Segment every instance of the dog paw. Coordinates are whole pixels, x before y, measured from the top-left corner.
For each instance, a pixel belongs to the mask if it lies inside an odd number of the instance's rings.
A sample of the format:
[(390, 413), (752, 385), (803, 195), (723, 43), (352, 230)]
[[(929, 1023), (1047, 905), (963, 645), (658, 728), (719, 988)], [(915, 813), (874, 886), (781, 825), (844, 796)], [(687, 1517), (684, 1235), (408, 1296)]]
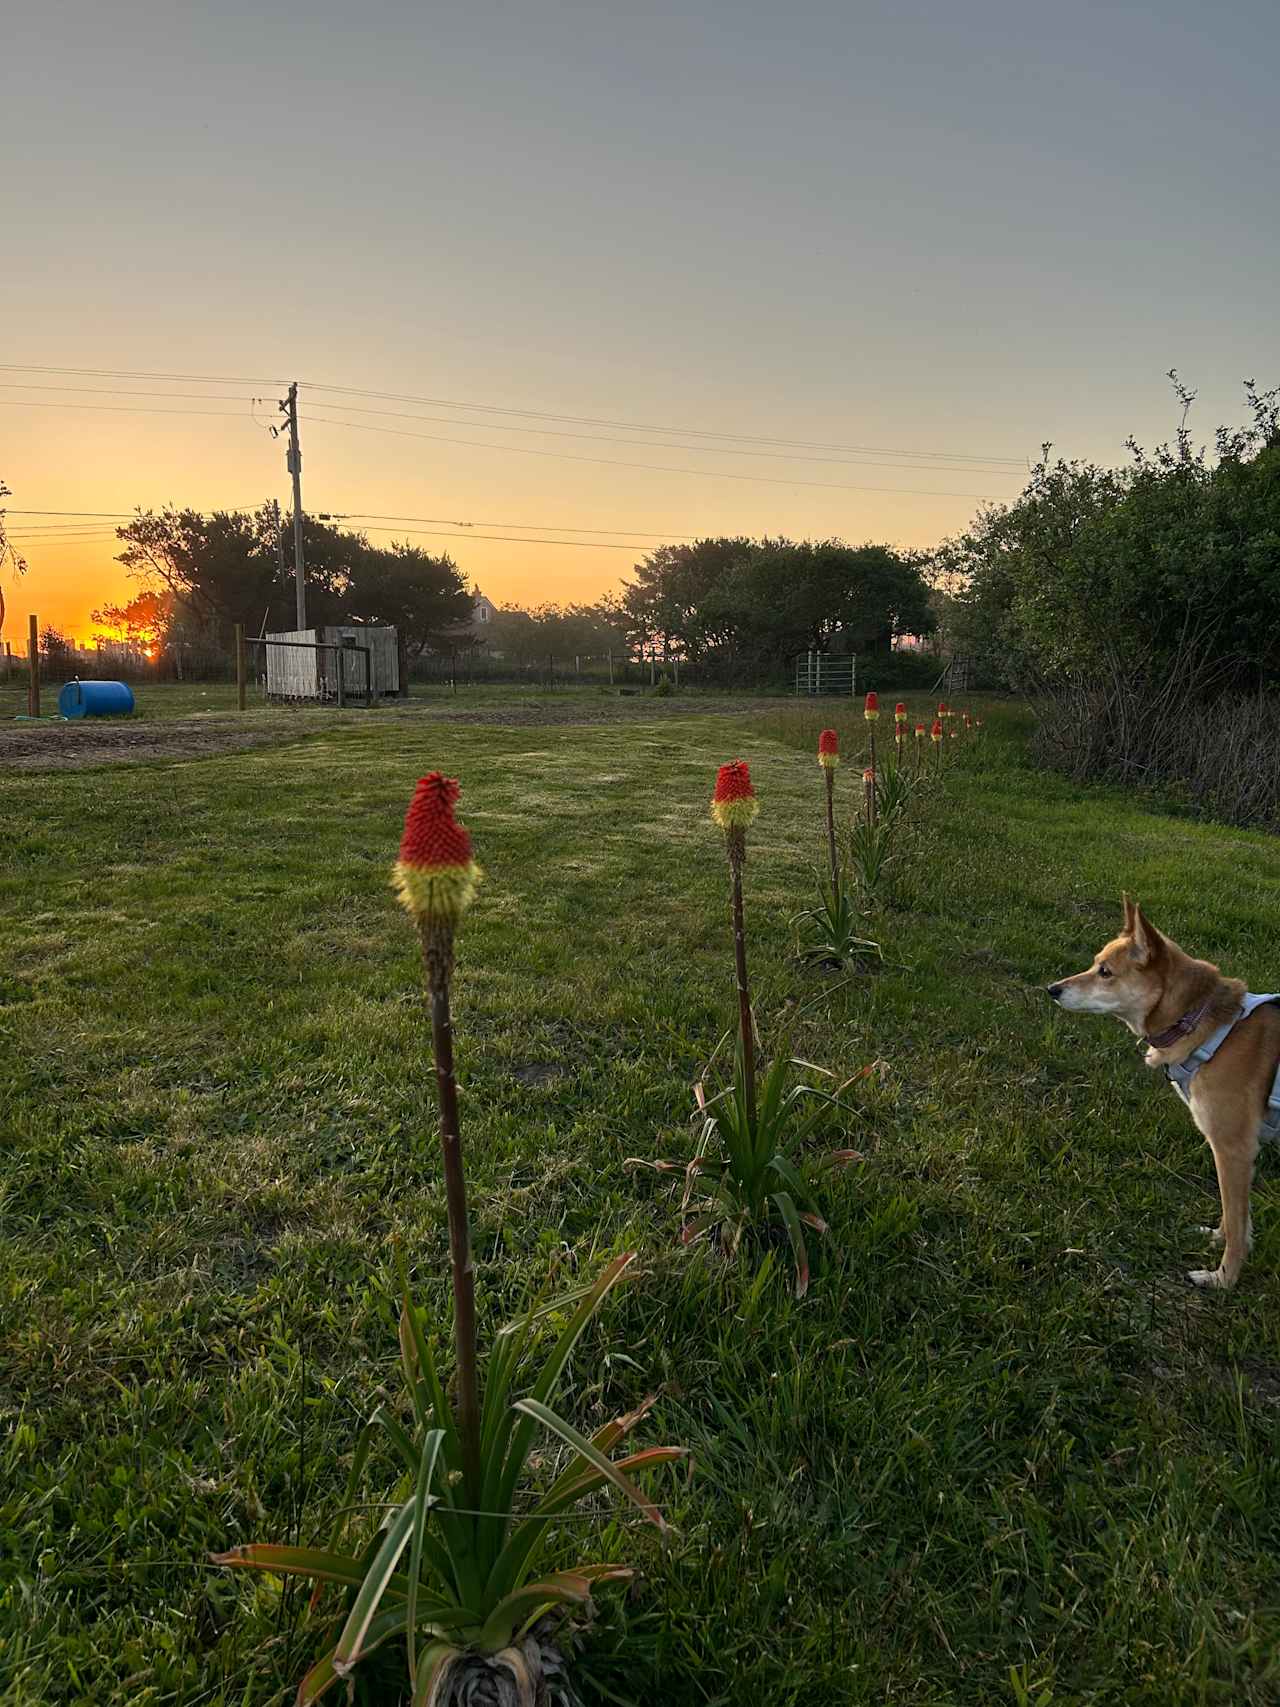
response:
[(1196, 1225), (1193, 1230), (1200, 1235), (1205, 1236), (1215, 1245), (1222, 1245), (1225, 1241), (1225, 1235), (1221, 1228), (1208, 1225)]
[(1202, 1270), (1190, 1271), (1187, 1277), (1192, 1284), (1205, 1289), (1227, 1289), (1231, 1283), (1225, 1276), (1223, 1270), (1219, 1268), (1214, 1270)]

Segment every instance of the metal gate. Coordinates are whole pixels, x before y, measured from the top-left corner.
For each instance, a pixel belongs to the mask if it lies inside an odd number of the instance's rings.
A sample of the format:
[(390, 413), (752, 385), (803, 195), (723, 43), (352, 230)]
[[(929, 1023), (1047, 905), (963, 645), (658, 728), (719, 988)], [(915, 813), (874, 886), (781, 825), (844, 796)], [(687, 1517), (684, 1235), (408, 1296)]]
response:
[(856, 694), (857, 670), (854, 654), (835, 656), (814, 651), (795, 655), (795, 693), (814, 696), (823, 694), (852, 696)]

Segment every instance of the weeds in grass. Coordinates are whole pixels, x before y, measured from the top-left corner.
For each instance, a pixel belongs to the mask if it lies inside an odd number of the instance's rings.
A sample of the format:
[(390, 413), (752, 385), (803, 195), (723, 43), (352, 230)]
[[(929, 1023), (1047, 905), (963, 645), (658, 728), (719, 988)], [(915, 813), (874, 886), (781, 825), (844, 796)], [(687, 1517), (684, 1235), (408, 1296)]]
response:
[(881, 769), (876, 776), (878, 815), (881, 820), (892, 821), (905, 812), (911, 797), (914, 780), (901, 762), (895, 760)]
[(819, 905), (798, 912), (791, 922), (806, 931), (807, 939), (798, 950), (802, 960), (843, 968), (868, 960), (884, 960), (880, 944), (859, 934), (860, 916), (846, 884), (842, 881), (830, 885), (818, 883)]
[[(873, 1069), (865, 1067), (830, 1091), (810, 1084), (790, 1082), (796, 1068), (834, 1080), (835, 1074), (779, 1052), (762, 1079), (758, 1104), (748, 1093), (746, 1055), (738, 1038), (732, 1083), (709, 1099), (704, 1082), (712, 1061), (694, 1088), (702, 1126), (694, 1157), (687, 1165), (669, 1160), (646, 1164), (633, 1157), (631, 1165), (647, 1165), (662, 1173), (684, 1173), (682, 1243), (691, 1244), (704, 1239), (717, 1245), (727, 1257), (735, 1257), (747, 1233), (766, 1239), (771, 1227), (785, 1233), (793, 1255), (796, 1297), (805, 1296), (811, 1275), (807, 1232), (826, 1233), (828, 1229), (799, 1165), (799, 1150), (831, 1109), (854, 1114), (842, 1100), (844, 1092)], [(842, 1165), (860, 1158), (856, 1150), (828, 1151), (823, 1159), (829, 1165)]]
[(865, 815), (853, 821), (847, 836), (850, 870), (865, 909), (874, 906), (882, 897), (890, 866), (894, 857), (894, 833), (897, 823), (892, 819), (869, 820)]

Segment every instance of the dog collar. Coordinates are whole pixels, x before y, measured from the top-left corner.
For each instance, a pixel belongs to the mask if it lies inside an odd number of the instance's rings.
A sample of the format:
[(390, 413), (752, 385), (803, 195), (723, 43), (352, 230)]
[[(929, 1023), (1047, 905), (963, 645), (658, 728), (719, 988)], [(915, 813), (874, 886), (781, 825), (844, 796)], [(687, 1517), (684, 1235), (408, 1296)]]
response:
[(1185, 1014), (1166, 1029), (1155, 1035), (1148, 1034), (1145, 1038), (1146, 1045), (1158, 1050), (1167, 1048), (1191, 1033), (1202, 1020), (1211, 1005), (1212, 996), (1198, 1008)]

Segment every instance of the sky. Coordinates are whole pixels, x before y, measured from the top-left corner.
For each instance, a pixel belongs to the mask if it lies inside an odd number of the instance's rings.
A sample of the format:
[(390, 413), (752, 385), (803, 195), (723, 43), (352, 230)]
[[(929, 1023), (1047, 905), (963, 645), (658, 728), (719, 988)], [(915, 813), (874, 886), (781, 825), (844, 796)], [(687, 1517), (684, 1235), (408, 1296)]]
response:
[(0, 475), (9, 486), (8, 523), (30, 571), (2, 582), (15, 651), (30, 612), (79, 637), (95, 607), (130, 595), (107, 513), (159, 506), (246, 507), (290, 495), (282, 445), (266, 430), (287, 381), (301, 381), (304, 505), (444, 551), (497, 602), (593, 599), (661, 541), (717, 532), (927, 545), (961, 529), (985, 499), (1012, 498), (1043, 440), (1066, 454), (1118, 462), (1128, 434), (1155, 443), (1177, 426), (1168, 368), (1199, 390), (1192, 427), (1240, 418), (1242, 379), (1280, 380), (1278, 168), (1273, 76), (1280, 50), (1280, 9), (1270, 0), (1042, 3), (1038, 0), (700, 0), (526, 0), (523, 4), (221, 0), (43, 0), (6, 16), (1, 74)]

